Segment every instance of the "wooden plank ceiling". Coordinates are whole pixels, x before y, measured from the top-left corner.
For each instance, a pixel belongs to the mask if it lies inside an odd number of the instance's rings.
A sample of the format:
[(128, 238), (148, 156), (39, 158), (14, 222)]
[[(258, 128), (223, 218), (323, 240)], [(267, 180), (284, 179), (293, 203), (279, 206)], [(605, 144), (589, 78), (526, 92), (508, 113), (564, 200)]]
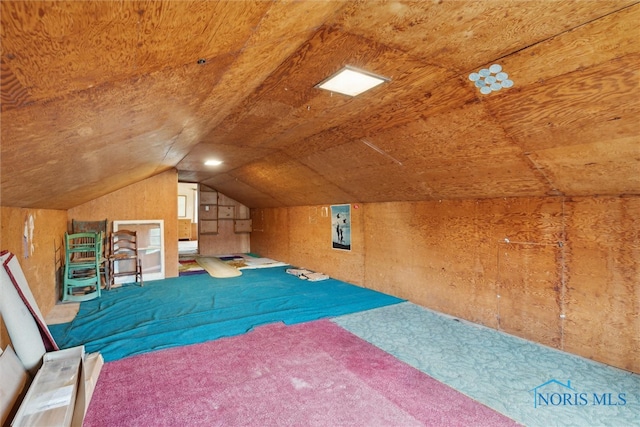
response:
[[(252, 208), (338, 203), (560, 195), (579, 196), (640, 194), (640, 31), (640, 3), (626, 0), (576, 1), (446, 1), (97, 1), (27, 2), (1, 1), (1, 202), (3, 206), (68, 209), (174, 167), (182, 181), (205, 183)], [(354, 98), (315, 89), (314, 85), (347, 64), (391, 78), (390, 82)], [(514, 87), (483, 96), (468, 78), (470, 73), (499, 62), (515, 83)], [(225, 162), (219, 167), (204, 166), (203, 161), (214, 156)]]

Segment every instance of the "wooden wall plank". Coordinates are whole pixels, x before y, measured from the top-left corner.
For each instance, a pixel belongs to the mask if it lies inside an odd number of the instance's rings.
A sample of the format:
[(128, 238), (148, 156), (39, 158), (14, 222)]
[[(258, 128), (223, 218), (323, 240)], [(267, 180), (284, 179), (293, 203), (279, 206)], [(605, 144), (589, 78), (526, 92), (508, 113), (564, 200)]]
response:
[(251, 234), (251, 251), (262, 256), (285, 262), (290, 262), (291, 256), (290, 247), (289, 222), (289, 212), (288, 208), (276, 208), (268, 209), (260, 208), (258, 209), (251, 209), (251, 215), (253, 227), (253, 231)]
[(640, 197), (604, 197), (600, 198), (576, 198), (567, 202), (567, 237), (570, 260), (567, 265), (567, 322), (565, 330), (565, 349), (571, 352), (636, 372), (640, 371)]
[[(566, 199), (561, 197), (379, 203), (365, 203), (360, 208), (362, 212), (363, 253), (331, 253), (326, 244), (330, 233), (315, 214), (322, 206), (253, 210), (254, 226), (271, 229), (252, 233), (252, 250), (270, 251), (271, 246), (291, 248), (291, 252), (276, 250), (270, 253), (309, 268), (319, 268), (333, 277), (341, 277), (348, 270), (354, 275), (342, 279), (409, 300), (429, 308), (507, 332), (543, 344), (635, 372), (640, 372), (640, 335), (640, 223), (640, 197), (623, 197)], [(348, 263), (364, 263), (363, 283), (357, 282), (359, 265), (347, 268)], [(272, 220), (267, 224), (259, 219), (261, 215)]]
[(562, 330), (563, 322), (561, 318), (562, 258), (561, 260), (562, 247), (555, 245), (548, 245), (532, 243), (506, 243), (498, 245), (498, 275), (497, 280), (499, 329), (508, 333), (541, 343), (551, 347), (562, 348)]
[(491, 272), (495, 272), (495, 254), (486, 248), (490, 241), (484, 240), (479, 241), (477, 237), (478, 229), (475, 219), (477, 207), (474, 201), (444, 201), (437, 202), (365, 204), (366, 249), (365, 260), (366, 286), (401, 297), (430, 308), (492, 327), (497, 326), (495, 282), (490, 281)]

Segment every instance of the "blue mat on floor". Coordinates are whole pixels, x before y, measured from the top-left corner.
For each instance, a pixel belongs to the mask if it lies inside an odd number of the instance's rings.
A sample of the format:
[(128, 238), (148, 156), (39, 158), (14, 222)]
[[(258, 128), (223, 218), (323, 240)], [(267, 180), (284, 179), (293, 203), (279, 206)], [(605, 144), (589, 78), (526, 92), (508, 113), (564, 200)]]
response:
[[(409, 302), (351, 314), (331, 320), (342, 327), (436, 379), (528, 427), (570, 426), (579, 427), (605, 426), (618, 427), (638, 426), (640, 418), (640, 375), (625, 371), (495, 330), (433, 311)], [(537, 392), (554, 398), (547, 404), (537, 405), (539, 398)], [(545, 386), (551, 379), (559, 382)], [(565, 385), (571, 382), (570, 391)], [(609, 396), (609, 404), (603, 396)], [(573, 397), (570, 403), (566, 396)]]
[(291, 324), (347, 314), (398, 303), (404, 300), (333, 279), (316, 282), (304, 281), (286, 273), (286, 267), (244, 270), (242, 276), (217, 280), (208, 275), (199, 275), (146, 282), (144, 288), (131, 284), (103, 292), (101, 298), (81, 303), (79, 312), (72, 322), (48, 327), (61, 349), (84, 344), (86, 352), (101, 352), (106, 362), (165, 348), (198, 343), (223, 337), (242, 334), (259, 325), (276, 322)]

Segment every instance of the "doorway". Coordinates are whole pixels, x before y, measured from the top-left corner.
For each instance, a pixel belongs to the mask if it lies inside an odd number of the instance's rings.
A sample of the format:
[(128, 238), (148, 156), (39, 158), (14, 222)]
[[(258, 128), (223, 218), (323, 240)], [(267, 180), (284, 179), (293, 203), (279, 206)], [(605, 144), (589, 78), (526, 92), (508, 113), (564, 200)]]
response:
[(193, 255), (199, 253), (198, 244), (198, 184), (194, 183), (178, 183), (178, 251), (180, 256), (185, 255)]

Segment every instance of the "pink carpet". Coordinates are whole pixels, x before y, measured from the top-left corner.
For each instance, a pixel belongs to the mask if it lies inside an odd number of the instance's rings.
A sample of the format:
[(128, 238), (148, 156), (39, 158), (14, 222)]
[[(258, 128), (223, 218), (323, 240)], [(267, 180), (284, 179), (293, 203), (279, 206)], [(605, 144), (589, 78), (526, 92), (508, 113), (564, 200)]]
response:
[(323, 426), (514, 426), (515, 422), (413, 368), (329, 321), (321, 320), (292, 326), (274, 324), (260, 327), (244, 335), (136, 356), (105, 364), (88, 410), (85, 426)]

